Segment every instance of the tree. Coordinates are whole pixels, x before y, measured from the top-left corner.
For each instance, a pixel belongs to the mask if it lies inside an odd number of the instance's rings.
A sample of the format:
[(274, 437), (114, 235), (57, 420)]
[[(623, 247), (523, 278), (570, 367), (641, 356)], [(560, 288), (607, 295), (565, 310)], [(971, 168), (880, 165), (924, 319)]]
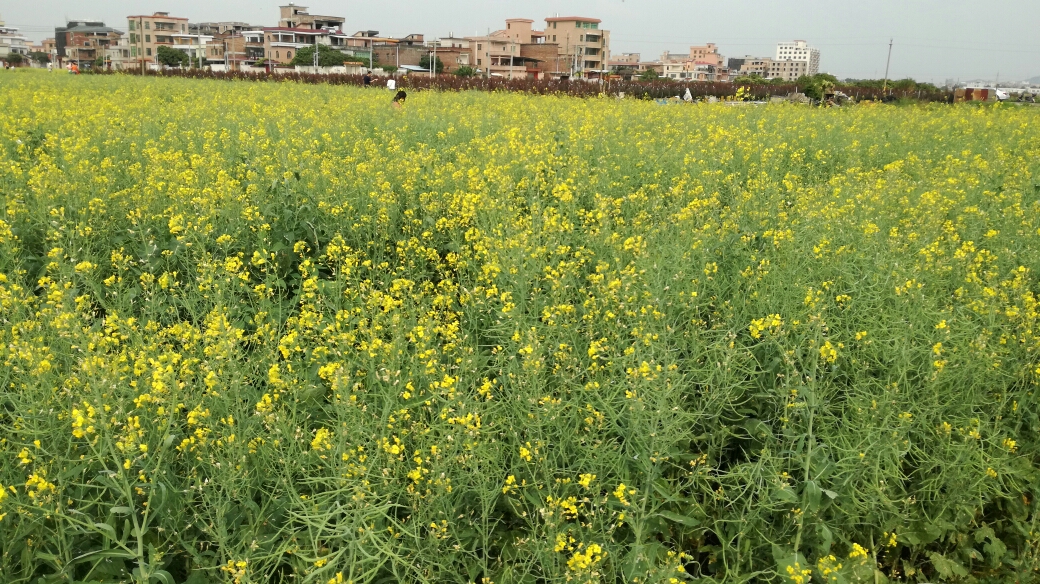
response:
[[(420, 67), (427, 69), (431, 69), (431, 55), (425, 55), (420, 60)], [(445, 67), (440, 57), (436, 57), (436, 73), (439, 74), (443, 73)]]
[(832, 90), (838, 81), (838, 79), (832, 75), (823, 73), (812, 76), (804, 76), (800, 77), (796, 80), (796, 84), (801, 92), (811, 99), (818, 100), (823, 100), (824, 96)]
[(476, 75), (476, 70), (469, 66), (463, 65), (456, 70), (454, 74), (460, 77), (471, 77)]
[[(318, 44), (318, 66), (323, 67), (331, 67), (342, 66), (346, 61), (356, 62), (360, 62), (360, 59), (348, 55), (327, 45)], [(308, 46), (299, 49), (290, 64), (296, 66), (314, 66), (314, 46)]]
[(6, 58), (7, 63), (13, 66), (21, 65), (23, 59), (22, 55), (18, 53), (9, 53)]
[(47, 53), (38, 51), (34, 51), (29, 54), (30, 59), (35, 62), (41, 65), (44, 65), (51, 62), (50, 55)]
[(639, 76), (640, 81), (652, 81), (660, 79), (661, 75), (654, 69), (648, 69)]
[(159, 63), (165, 66), (172, 67), (187, 67), (190, 63), (190, 58), (186, 52), (166, 46), (159, 46), (156, 52), (156, 56)]

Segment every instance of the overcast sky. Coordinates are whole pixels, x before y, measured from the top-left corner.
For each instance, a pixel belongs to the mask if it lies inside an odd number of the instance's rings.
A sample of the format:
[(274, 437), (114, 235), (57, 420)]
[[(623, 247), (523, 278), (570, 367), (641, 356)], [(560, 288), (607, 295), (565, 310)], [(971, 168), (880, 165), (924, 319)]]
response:
[[(310, 13), (345, 16), (348, 32), (370, 28), (392, 36), (414, 33), (464, 36), (504, 27), (505, 17), (533, 18), (539, 28), (547, 15), (578, 15), (600, 18), (612, 35), (611, 52), (640, 52), (646, 60), (656, 59), (663, 51), (684, 52), (692, 44), (717, 43), (725, 56), (773, 56), (778, 41), (804, 39), (822, 51), (821, 70), (843, 77), (883, 78), (889, 38), (895, 38), (890, 77), (942, 82), (948, 78), (1019, 80), (1040, 75), (1040, 0), (806, 0), (783, 2), (768, 0), (436, 0), (417, 1), (391, 0), (364, 1), (320, 0), (297, 3), (311, 8)], [(126, 27), (126, 15), (165, 11), (197, 21), (234, 20), (269, 26), (277, 25), (279, 2), (248, 0), (0, 0), (0, 15), (10, 26), (18, 26), (34, 41), (53, 35), (53, 27), (68, 18), (98, 18), (123, 31)]]

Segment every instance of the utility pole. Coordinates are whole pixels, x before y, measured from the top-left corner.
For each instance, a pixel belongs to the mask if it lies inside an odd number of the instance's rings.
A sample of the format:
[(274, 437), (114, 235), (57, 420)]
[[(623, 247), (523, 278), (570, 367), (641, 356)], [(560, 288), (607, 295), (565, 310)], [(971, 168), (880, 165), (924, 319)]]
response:
[(314, 46), (313, 65), (315, 69), (315, 73), (318, 74), (319, 58), (318, 36), (319, 35), (315, 34), (314, 39)]
[(890, 38), (890, 43), (888, 55), (888, 59), (886, 65), (886, 69), (884, 82), (883, 87), (883, 94), (887, 93), (887, 83), (889, 75), (891, 58), (892, 51), (894, 40)]

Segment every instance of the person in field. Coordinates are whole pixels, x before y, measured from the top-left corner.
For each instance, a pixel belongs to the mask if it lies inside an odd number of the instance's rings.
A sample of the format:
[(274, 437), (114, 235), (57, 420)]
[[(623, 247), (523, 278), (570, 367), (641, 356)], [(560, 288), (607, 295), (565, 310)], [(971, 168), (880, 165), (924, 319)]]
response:
[(403, 90), (397, 92), (392, 102), (394, 108), (401, 109), (407, 98), (407, 93)]
[(371, 72), (366, 72), (363, 78), (363, 84), (365, 88), (366, 88), (370, 87), (372, 83), (372, 79)]

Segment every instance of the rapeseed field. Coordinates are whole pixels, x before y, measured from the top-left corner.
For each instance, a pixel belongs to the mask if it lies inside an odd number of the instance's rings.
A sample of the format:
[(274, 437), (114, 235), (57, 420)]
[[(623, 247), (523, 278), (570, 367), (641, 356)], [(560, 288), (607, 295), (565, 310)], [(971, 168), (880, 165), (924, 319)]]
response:
[(0, 577), (4, 583), (414, 582), (437, 583), (1035, 581), (1040, 551), (1037, 382), (1040, 377), (1040, 116), (1035, 108), (860, 105), (848, 108), (692, 106), (495, 93), (415, 93), (397, 110), (386, 91), (290, 84), (9, 73), (0, 80)]

